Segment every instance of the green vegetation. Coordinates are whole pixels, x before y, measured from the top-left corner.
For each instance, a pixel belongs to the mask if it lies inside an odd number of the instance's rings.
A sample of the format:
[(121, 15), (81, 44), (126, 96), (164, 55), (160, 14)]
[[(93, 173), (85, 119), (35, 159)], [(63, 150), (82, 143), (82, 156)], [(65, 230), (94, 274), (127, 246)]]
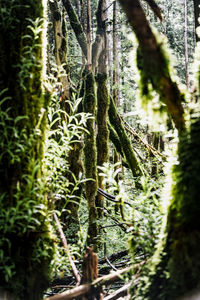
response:
[(200, 142), (199, 99), (199, 44), (196, 48), (197, 8), (196, 0), (190, 0), (183, 3), (160, 0), (131, 1), (125, 0), (114, 1), (108, 0), (60, 0), (38, 1), (2, 0), (0, 6), (0, 138), (0, 299), (33, 300), (47, 299), (67, 291), (71, 298), (100, 299), (105, 289), (104, 299), (116, 299), (130, 295), (130, 299), (145, 300), (157, 299), (164, 300), (192, 297), (193, 293), (199, 292), (199, 247), (200, 237), (199, 228)]

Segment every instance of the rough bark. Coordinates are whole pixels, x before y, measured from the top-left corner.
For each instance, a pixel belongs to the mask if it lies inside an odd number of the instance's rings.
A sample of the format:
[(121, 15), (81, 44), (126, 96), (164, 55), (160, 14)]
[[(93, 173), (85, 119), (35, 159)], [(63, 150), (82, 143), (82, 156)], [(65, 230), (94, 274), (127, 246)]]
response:
[[(50, 271), (50, 264), (54, 250), (53, 242), (49, 232), (49, 221), (47, 211), (47, 201), (42, 188), (42, 170), (43, 148), (46, 126), (46, 109), (48, 108), (49, 98), (42, 88), (42, 77), (44, 73), (44, 59), (42, 51), (43, 47), (41, 31), (41, 20), (44, 16), (42, 1), (36, 0), (32, 1), (28, 0), (21, 1), (17, 0), (11, 1), (1, 0), (0, 23), (1, 28), (0, 37), (0, 62), (1, 66), (0, 81), (1, 101), (1, 118), (0, 133), (1, 137), (0, 154), (0, 232), (0, 243), (1, 255), (0, 266), (1, 272), (0, 285), (4, 290), (8, 290), (13, 294), (15, 299), (26, 300), (24, 299), (38, 300), (47, 284)], [(35, 35), (32, 34), (35, 29)]]

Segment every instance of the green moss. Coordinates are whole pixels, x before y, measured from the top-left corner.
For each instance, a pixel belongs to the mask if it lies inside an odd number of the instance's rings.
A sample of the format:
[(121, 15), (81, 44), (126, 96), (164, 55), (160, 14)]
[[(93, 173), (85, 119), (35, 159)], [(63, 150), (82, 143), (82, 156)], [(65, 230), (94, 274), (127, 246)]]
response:
[(180, 137), (178, 152), (179, 164), (175, 165), (172, 174), (174, 183), (172, 187), (171, 196), (171, 202), (168, 209), (167, 223), (166, 223), (163, 240), (160, 241), (160, 246), (148, 266), (144, 271), (145, 276), (141, 281), (137, 293), (136, 291), (137, 299), (162, 299), (160, 300), (177, 299), (180, 297), (196, 290), (200, 287), (200, 277), (199, 273), (200, 263), (200, 254), (199, 250), (200, 238), (200, 231), (199, 233), (200, 223), (199, 217), (200, 211), (199, 202), (200, 198), (199, 194), (200, 176), (199, 178), (200, 160), (200, 154), (199, 150), (200, 144), (200, 121), (198, 120), (191, 125), (191, 130)]
[(141, 96), (142, 102), (145, 108), (148, 107), (148, 103), (151, 103), (155, 96), (155, 91), (159, 96), (159, 100), (156, 104), (154, 108), (152, 103), (152, 108), (157, 114), (158, 112), (163, 116), (167, 111), (172, 117), (176, 127), (181, 133), (185, 128), (184, 113), (183, 109), (182, 102), (184, 102), (184, 95), (180, 91), (176, 82), (172, 79), (169, 61), (168, 51), (166, 51), (162, 42), (157, 42), (157, 46), (156, 50), (150, 53), (142, 50), (142, 44), (138, 47), (137, 54), (137, 65), (140, 72), (140, 84)]
[(134, 177), (142, 176), (143, 174), (142, 168), (141, 167), (139, 163), (132, 147), (131, 142), (127, 135), (119, 117), (116, 110), (114, 102), (112, 98), (110, 98), (110, 102), (109, 115), (110, 122), (114, 128), (117, 133), (121, 144), (121, 148), (122, 148), (128, 164), (132, 172)]
[(89, 132), (89, 134), (85, 134), (85, 138), (84, 140), (85, 144), (84, 149), (84, 157), (85, 173), (85, 177), (92, 180), (86, 182), (86, 195), (89, 207), (89, 222), (88, 237), (87, 241), (88, 245), (96, 243), (97, 225), (96, 220), (96, 211), (95, 198), (97, 191), (97, 160), (96, 143), (94, 122), (95, 116), (96, 100), (95, 81), (93, 73), (89, 72), (86, 77), (85, 82), (85, 92), (83, 102), (84, 112), (89, 113), (93, 116), (93, 119), (87, 119), (87, 129)]
[[(97, 124), (98, 128), (97, 139), (96, 138), (97, 144), (97, 166), (101, 166), (108, 161), (109, 149), (108, 141), (109, 141), (108, 119), (108, 118), (109, 100), (110, 102), (107, 86), (107, 75), (103, 73), (99, 73), (96, 79), (98, 87), (97, 90), (97, 98), (98, 102), (97, 111)], [(103, 201), (104, 199), (102, 195), (97, 195), (96, 204), (97, 207), (100, 207), (99, 212), (98, 210), (100, 217), (103, 213)], [(100, 176), (98, 178), (98, 186), (102, 189), (104, 189), (103, 181), (104, 177)]]
[(67, 11), (69, 18), (70, 23), (73, 29), (80, 46), (86, 58), (87, 56), (87, 40), (81, 24), (72, 5), (70, 0), (64, 0), (63, 3)]
[(1, 94), (1, 97), (9, 97), (0, 110), (1, 119), (5, 124), (0, 130), (1, 137), (0, 176), (2, 180), (0, 184), (0, 257), (0, 268), (1, 272), (0, 285), (4, 290), (10, 290), (16, 299), (39, 299), (50, 277), (51, 269), (50, 265), (54, 251), (54, 247), (50, 229), (44, 185), (42, 176), (43, 143), (45, 138), (46, 122), (46, 115), (42, 108), (46, 109), (49, 101), (49, 95), (44, 95), (42, 89), (42, 73), (43, 69), (42, 54), (42, 40), (41, 33), (43, 12), (42, 1), (24, 1), (14, 0), (8, 1), (2, 0), (0, 16), (1, 28), (0, 38), (1, 44), (1, 50), (0, 62), (2, 66), (0, 74), (0, 90), (6, 90), (6, 94)]

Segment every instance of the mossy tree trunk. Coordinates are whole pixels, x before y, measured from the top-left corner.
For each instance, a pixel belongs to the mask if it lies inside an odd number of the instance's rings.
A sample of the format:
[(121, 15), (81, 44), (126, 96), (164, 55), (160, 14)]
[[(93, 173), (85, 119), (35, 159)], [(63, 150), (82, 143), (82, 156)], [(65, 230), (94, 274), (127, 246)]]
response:
[(0, 251), (1, 255), (0, 264), (1, 273), (0, 280), (0, 286), (13, 294), (15, 299), (26, 300), (39, 300), (48, 281), (50, 272), (50, 264), (54, 250), (53, 243), (50, 233), (50, 225), (47, 210), (47, 202), (44, 193), (42, 174), (43, 145), (45, 137), (46, 121), (46, 111), (49, 101), (49, 96), (42, 90), (42, 81), (44, 73), (44, 52), (45, 46), (42, 42), (43, 23), (45, 1), (37, 0), (26, 0), (22, 1), (16, 0), (11, 1), (1, 0), (0, 23), (1, 28), (0, 37), (0, 60), (1, 68), (0, 77), (1, 105), (0, 114), (1, 119), (0, 132), (1, 137), (0, 152), (0, 237)]
[[(117, 26), (117, 9), (118, 3), (115, 1), (114, 0), (113, 7), (113, 66), (112, 83), (113, 87), (112, 88), (112, 95), (116, 108), (119, 106), (119, 68), (118, 49), (117, 51), (118, 45)], [(119, 154), (115, 148), (114, 150), (114, 158), (115, 170), (120, 169), (120, 163), (119, 165), (120, 159), (120, 158)], [(119, 179), (119, 172), (118, 172), (115, 179), (118, 183)], [(119, 208), (119, 207), (116, 203), (115, 207), (115, 211), (117, 212)]]
[[(96, 77), (97, 87), (97, 165), (102, 167), (104, 163), (108, 162), (109, 154), (109, 141), (108, 118), (109, 100), (109, 96), (107, 84), (107, 46), (106, 23), (106, 17), (107, 19), (106, 10), (106, 0), (100, 0), (99, 3), (98, 10), (96, 14), (97, 18), (97, 26), (98, 24), (97, 32), (97, 36), (99, 35), (101, 39), (101, 52), (99, 56), (98, 63), (98, 73)], [(102, 195), (98, 194), (96, 198), (96, 204), (98, 211), (99, 217), (103, 216), (104, 198)], [(103, 176), (98, 176), (98, 187), (104, 190), (104, 186), (103, 182), (104, 178)]]
[(96, 100), (95, 81), (93, 73), (88, 70), (85, 81), (85, 92), (83, 101), (84, 109), (85, 113), (90, 113), (94, 118), (87, 120), (87, 128), (89, 132), (85, 134), (84, 158), (85, 162), (85, 174), (87, 179), (90, 179), (86, 183), (86, 197), (88, 202), (89, 212), (89, 223), (88, 230), (87, 245), (89, 246), (93, 245), (94, 249), (96, 249), (97, 235), (98, 230), (97, 225), (97, 211), (96, 206), (95, 199), (97, 192), (97, 156), (96, 147), (95, 126), (95, 122), (94, 115), (95, 117)]

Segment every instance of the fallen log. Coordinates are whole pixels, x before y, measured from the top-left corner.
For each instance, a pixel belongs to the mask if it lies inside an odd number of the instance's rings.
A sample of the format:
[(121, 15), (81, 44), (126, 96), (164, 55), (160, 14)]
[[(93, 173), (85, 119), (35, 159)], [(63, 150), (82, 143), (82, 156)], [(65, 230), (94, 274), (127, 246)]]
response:
[[(133, 267), (132, 266), (109, 274), (95, 280), (91, 283), (84, 284), (74, 288), (70, 290), (54, 296), (43, 299), (44, 300), (68, 300), (75, 299), (89, 293), (96, 294), (100, 289), (101, 291), (102, 286), (106, 286), (120, 279), (123, 275), (132, 271)], [(134, 266), (134, 268), (138, 268), (141, 264), (138, 264)]]

